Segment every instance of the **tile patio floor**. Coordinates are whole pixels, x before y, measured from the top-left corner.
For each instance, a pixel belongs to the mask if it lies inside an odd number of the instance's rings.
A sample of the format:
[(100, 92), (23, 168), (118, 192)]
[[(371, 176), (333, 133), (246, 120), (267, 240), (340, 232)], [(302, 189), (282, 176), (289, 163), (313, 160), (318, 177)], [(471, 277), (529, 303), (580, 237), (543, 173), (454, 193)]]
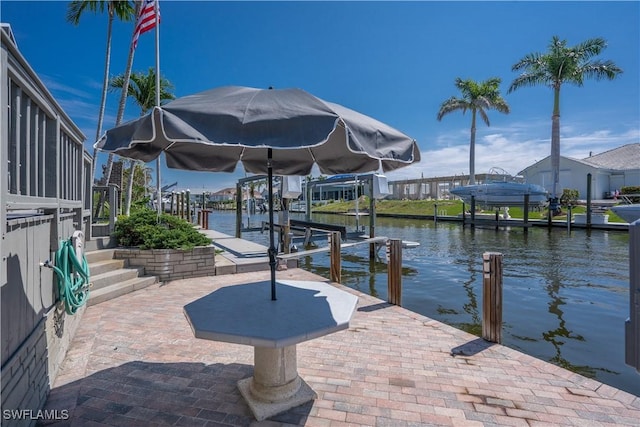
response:
[[(359, 306), (349, 329), (297, 345), (300, 376), (319, 394), (317, 400), (260, 423), (255, 421), (235, 385), (238, 380), (252, 375), (253, 347), (195, 339), (182, 311), (184, 305), (223, 286), (269, 279), (269, 271), (175, 281), (153, 286), (88, 308), (44, 409), (68, 409), (71, 419), (54, 425), (91, 426), (253, 426), (305, 425), (310, 426), (478, 426), (486, 425), (529, 426), (579, 426), (640, 425), (640, 398), (500, 345), (493, 345), (462, 331), (348, 288), (344, 289), (359, 296)], [(325, 280), (301, 269), (278, 272), (278, 278), (301, 280)]]

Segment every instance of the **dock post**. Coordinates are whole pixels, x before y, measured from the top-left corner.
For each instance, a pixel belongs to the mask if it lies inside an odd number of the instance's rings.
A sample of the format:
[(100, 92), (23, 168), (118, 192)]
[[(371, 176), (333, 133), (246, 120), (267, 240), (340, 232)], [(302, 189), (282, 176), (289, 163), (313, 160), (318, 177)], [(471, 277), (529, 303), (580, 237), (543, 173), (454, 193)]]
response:
[(390, 239), (388, 248), (389, 252), (388, 271), (388, 302), (395, 305), (402, 306), (402, 240), (398, 239)]
[(290, 221), (289, 220), (289, 198), (282, 198), (282, 227), (281, 225), (282, 234), (283, 252), (286, 254), (290, 253), (291, 247)]
[[(376, 216), (376, 210), (374, 194), (373, 189), (374, 185), (370, 185), (369, 206), (369, 238), (375, 238)], [(369, 260), (373, 262), (376, 258), (376, 243), (370, 243), (369, 248)]]
[(184, 210), (185, 196), (185, 192), (183, 191), (182, 190), (179, 194), (179, 218), (184, 219)]
[(193, 220), (192, 215), (191, 205), (190, 190), (186, 190), (185, 195), (186, 199), (185, 212), (185, 218), (188, 222), (192, 223)]
[(465, 207), (465, 203), (463, 200), (462, 205), (462, 225), (464, 229), (466, 218)]
[(235, 238), (241, 238), (242, 220), (242, 185), (238, 182), (236, 185), (236, 219)]
[(530, 195), (525, 193), (524, 197), (523, 218), (523, 225), (524, 229), (523, 230), (525, 234), (528, 233), (528, 225), (529, 211)]
[(208, 209), (204, 209), (202, 212), (202, 217), (203, 221), (202, 228), (206, 230), (210, 229), (209, 228), (208, 221), (209, 223), (209, 215), (210, 211)]
[(437, 205), (438, 207), (437, 203), (435, 204), (434, 205), (434, 216), (433, 214), (434, 219), (434, 223), (437, 223)]
[(482, 331), (482, 338), (490, 342), (502, 343), (502, 293), (503, 271), (502, 266), (503, 254), (495, 252), (485, 252), (483, 255), (483, 308)]
[(204, 212), (206, 209), (205, 192), (203, 192), (202, 195), (202, 200), (201, 204), (200, 213), (201, 222), (199, 222), (199, 223), (204, 230), (204, 224), (205, 218), (204, 220), (205, 214)]
[(332, 231), (329, 238), (330, 240), (330, 280), (333, 282), (341, 283), (341, 233), (338, 231)]
[(587, 173), (587, 195), (586, 204), (587, 202), (586, 209), (587, 209), (586, 216), (586, 225), (587, 229), (591, 229), (592, 221), (592, 198), (591, 194), (592, 190), (592, 177), (591, 173)]
[(311, 221), (311, 213), (312, 201), (313, 193), (310, 179), (310, 175), (306, 179), (306, 184), (305, 191), (306, 189), (305, 200), (305, 220), (307, 221)]
[(471, 196), (471, 204), (470, 208), (471, 212), (471, 228), (475, 228), (475, 211), (476, 207), (475, 202), (475, 196)]
[(629, 292), (630, 298), (629, 313), (629, 317), (625, 322), (625, 363), (634, 368), (640, 373), (640, 220), (637, 220), (629, 225)]

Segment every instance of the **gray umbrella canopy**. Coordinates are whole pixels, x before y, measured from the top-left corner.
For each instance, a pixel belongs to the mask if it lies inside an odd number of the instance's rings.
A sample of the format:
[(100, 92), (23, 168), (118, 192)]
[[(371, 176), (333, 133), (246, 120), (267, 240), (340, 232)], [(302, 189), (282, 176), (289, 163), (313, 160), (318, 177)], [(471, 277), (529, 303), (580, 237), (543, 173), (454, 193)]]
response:
[(420, 153), (415, 140), (395, 129), (370, 117), (336, 104), (324, 101), (300, 89), (261, 89), (227, 86), (179, 98), (153, 110), (147, 115), (110, 130), (96, 143), (97, 149), (148, 162), (165, 152), (167, 167), (187, 170), (232, 172), (240, 161), (247, 172), (261, 174), (267, 173), (267, 150), (273, 149), (272, 163), (273, 173), (280, 175), (308, 175), (315, 162), (323, 174), (358, 173), (376, 171), (382, 166), (383, 171), (390, 171), (420, 160)]
[(153, 161), (164, 151), (168, 168), (198, 171), (233, 172), (240, 161), (247, 172), (268, 175), (270, 237), (269, 258), (271, 273), (271, 299), (276, 300), (275, 280), (276, 252), (273, 235), (272, 175), (308, 175), (315, 163), (322, 174), (362, 173), (380, 170), (389, 171), (420, 161), (420, 153), (416, 141), (403, 133), (370, 117), (336, 104), (324, 101), (300, 89), (263, 89), (230, 86), (218, 88), (179, 98), (155, 109), (147, 115), (109, 130), (94, 146), (98, 149), (145, 162)]

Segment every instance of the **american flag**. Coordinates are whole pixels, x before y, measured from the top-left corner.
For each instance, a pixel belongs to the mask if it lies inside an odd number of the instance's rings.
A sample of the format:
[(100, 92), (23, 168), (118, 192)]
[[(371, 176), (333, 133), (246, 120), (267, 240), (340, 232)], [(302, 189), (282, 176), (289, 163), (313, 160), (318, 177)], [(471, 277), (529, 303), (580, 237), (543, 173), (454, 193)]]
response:
[(144, 0), (140, 13), (137, 20), (132, 45), (134, 50), (137, 46), (137, 42), (140, 35), (154, 28), (156, 24), (156, 11), (157, 13), (157, 20), (159, 23), (160, 16), (158, 0)]

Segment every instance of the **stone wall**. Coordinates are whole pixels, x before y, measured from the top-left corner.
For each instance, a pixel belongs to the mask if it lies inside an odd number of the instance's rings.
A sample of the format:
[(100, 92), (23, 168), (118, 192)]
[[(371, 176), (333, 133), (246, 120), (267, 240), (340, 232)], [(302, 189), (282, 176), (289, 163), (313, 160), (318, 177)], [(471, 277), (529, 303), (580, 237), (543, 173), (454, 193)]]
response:
[(144, 267), (146, 275), (150, 275), (157, 276), (160, 282), (202, 276), (215, 275), (215, 246), (207, 246), (205, 247), (197, 247), (190, 250), (168, 249), (154, 249), (144, 250), (136, 248), (117, 248), (114, 252), (114, 258), (127, 260), (130, 266), (137, 266)]
[(0, 424), (4, 426), (32, 426), (45, 420), (56, 421), (65, 421), (69, 415), (68, 409), (45, 412), (41, 410), (45, 403), (52, 385), (57, 375), (67, 350), (82, 319), (86, 306), (79, 308), (75, 315), (66, 315), (63, 305), (58, 304), (36, 325), (31, 334), (2, 368), (2, 420)]

